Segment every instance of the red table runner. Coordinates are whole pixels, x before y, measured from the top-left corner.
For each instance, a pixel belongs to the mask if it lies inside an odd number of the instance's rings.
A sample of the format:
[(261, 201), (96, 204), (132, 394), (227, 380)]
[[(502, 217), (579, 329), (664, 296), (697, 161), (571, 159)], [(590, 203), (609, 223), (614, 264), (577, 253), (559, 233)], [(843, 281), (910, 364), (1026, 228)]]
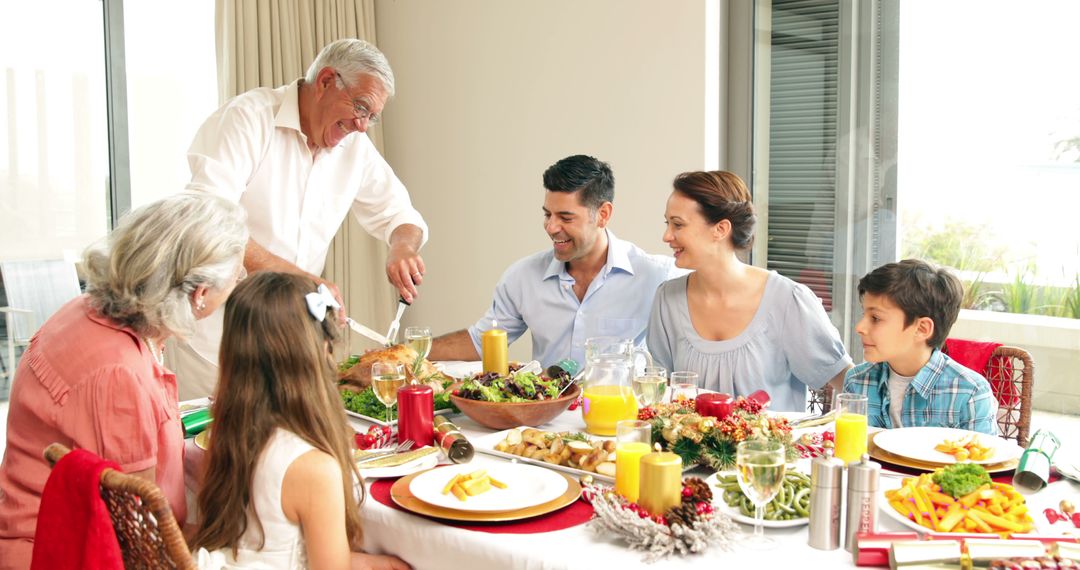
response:
[[(580, 498), (568, 506), (553, 512), (518, 521), (484, 523), (451, 521), (443, 519), (434, 519), (446, 525), (473, 531), (501, 534), (528, 534), (549, 532), (569, 528), (583, 524), (591, 519), (594, 511), (591, 505)], [(370, 484), (370, 497), (382, 504), (403, 512), (408, 512), (417, 516), (422, 516), (402, 508), (391, 499), (391, 487), (397, 479), (383, 479)]]

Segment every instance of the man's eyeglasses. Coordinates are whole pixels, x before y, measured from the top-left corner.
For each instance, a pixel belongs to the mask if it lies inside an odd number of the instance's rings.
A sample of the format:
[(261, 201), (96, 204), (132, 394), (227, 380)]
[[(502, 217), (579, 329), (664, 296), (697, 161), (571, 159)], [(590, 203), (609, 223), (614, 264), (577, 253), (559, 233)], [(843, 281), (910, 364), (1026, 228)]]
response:
[[(357, 120), (367, 120), (369, 126), (373, 126), (378, 124), (380, 120), (380, 116), (370, 111), (365, 104), (354, 98), (350, 97), (350, 103), (352, 104)], [(338, 88), (344, 92), (349, 87), (340, 73), (335, 71), (338, 82)]]

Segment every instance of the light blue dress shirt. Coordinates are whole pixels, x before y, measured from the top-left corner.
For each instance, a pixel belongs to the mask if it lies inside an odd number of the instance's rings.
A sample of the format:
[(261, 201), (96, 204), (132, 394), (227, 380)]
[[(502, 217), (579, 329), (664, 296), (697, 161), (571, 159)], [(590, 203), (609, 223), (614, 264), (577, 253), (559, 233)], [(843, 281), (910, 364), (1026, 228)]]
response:
[(568, 357), (584, 366), (584, 344), (586, 339), (595, 336), (611, 336), (632, 339), (640, 346), (644, 343), (650, 308), (657, 287), (666, 280), (681, 273), (671, 257), (649, 254), (630, 242), (618, 239), (608, 230), (608, 255), (606, 263), (591, 283), (582, 301), (578, 300), (573, 289), (576, 280), (566, 271), (566, 264), (555, 259), (552, 249), (518, 260), (506, 270), (496, 287), (492, 308), (468, 330), (477, 353), (481, 354), (481, 334), (492, 327), (493, 319), (497, 321), (497, 327), (506, 330), (509, 342), (515, 341), (528, 329), (532, 335), (532, 357), (546, 367)]

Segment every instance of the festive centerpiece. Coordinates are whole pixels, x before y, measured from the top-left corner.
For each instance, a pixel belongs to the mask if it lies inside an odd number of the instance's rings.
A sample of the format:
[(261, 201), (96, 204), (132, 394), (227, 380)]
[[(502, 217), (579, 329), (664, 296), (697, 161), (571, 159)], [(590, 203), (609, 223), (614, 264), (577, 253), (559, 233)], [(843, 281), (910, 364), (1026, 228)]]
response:
[(723, 419), (697, 414), (694, 400), (679, 400), (671, 403), (642, 408), (638, 415), (639, 419), (650, 421), (653, 426), (653, 441), (659, 443), (664, 449), (678, 454), (685, 465), (700, 464), (715, 470), (734, 469), (737, 444), (745, 440), (755, 438), (779, 441), (785, 445), (789, 461), (798, 458), (798, 452), (792, 441), (791, 428), (786, 418), (771, 417), (763, 413), (763, 406), (759, 401), (740, 397), (734, 399), (732, 412)]
[(646, 551), (645, 562), (652, 562), (675, 553), (684, 554), (701, 552), (715, 542), (727, 551), (740, 534), (735, 524), (727, 517), (714, 513), (712, 503), (712, 491), (704, 481), (698, 478), (686, 478), (683, 482), (681, 504), (661, 513), (651, 513), (636, 503), (629, 502), (610, 488), (587, 481), (584, 486), (584, 496), (593, 506), (596, 516), (589, 524), (595, 532), (615, 534), (625, 540), (632, 549)]

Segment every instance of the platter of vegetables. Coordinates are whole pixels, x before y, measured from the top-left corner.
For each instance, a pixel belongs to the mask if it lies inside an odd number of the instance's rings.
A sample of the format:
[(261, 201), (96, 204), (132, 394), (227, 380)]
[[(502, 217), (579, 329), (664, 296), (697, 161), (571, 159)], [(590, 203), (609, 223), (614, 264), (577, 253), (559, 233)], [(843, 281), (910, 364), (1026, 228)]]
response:
[[(808, 475), (790, 468), (785, 476), (783, 485), (775, 498), (766, 505), (762, 526), (769, 528), (782, 528), (799, 526), (809, 524), (810, 480)], [(714, 495), (714, 503), (717, 511), (725, 514), (737, 522), (753, 525), (755, 521), (755, 506), (742, 491), (734, 473), (716, 472), (705, 481), (718, 490)]]

